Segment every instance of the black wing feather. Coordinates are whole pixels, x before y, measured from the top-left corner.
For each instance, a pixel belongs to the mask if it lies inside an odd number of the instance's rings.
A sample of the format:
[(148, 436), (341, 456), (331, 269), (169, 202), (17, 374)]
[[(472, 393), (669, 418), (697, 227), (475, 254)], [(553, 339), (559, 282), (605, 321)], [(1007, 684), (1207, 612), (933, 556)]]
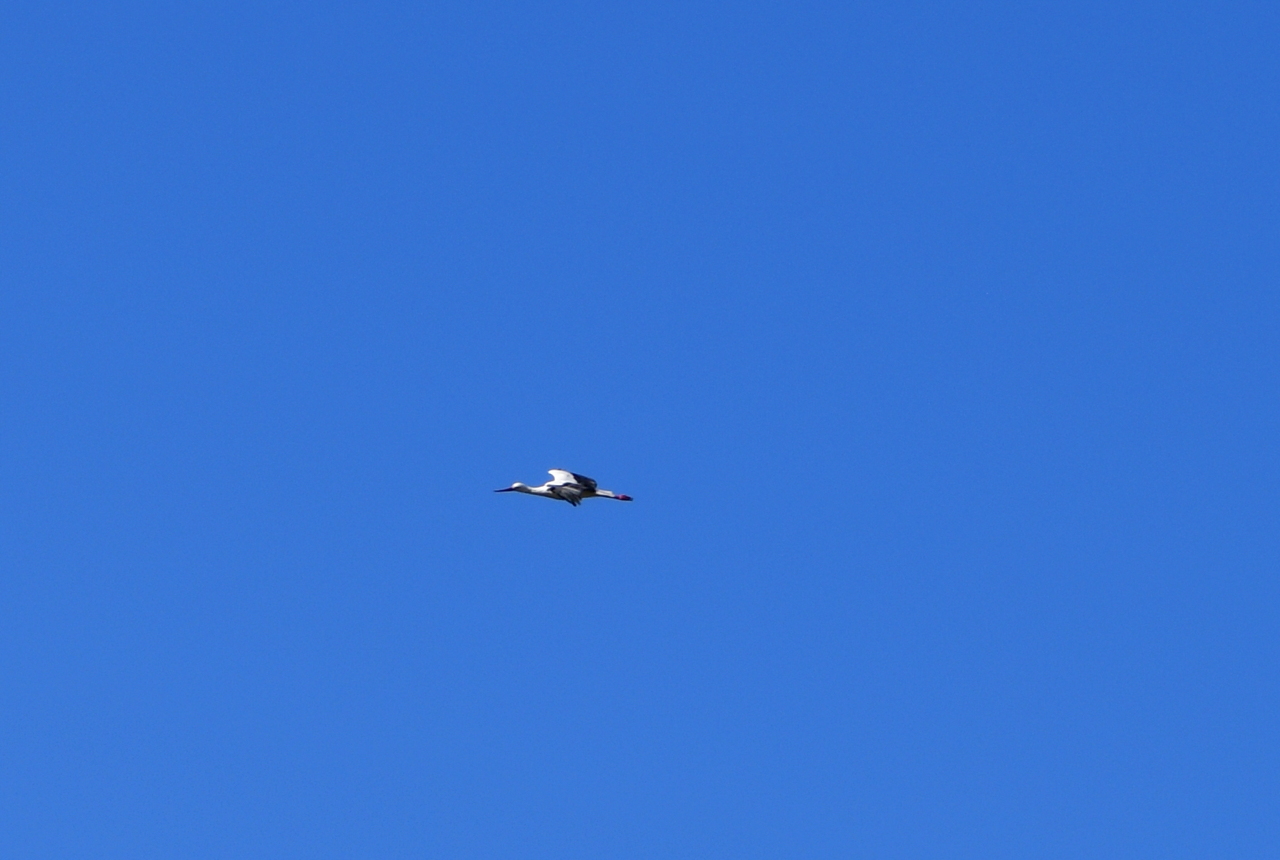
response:
[(581, 502), (582, 495), (581, 488), (575, 485), (558, 485), (550, 487), (550, 492), (558, 498), (568, 502), (574, 506), (578, 506)]
[(574, 473), (571, 473), (576, 482), (593, 491), (597, 489), (597, 483), (594, 479)]

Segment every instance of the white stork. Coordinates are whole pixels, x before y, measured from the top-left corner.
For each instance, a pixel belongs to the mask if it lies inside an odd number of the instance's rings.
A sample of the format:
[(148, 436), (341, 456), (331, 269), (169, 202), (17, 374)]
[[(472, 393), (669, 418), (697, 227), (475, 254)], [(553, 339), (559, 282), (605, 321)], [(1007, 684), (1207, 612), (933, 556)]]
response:
[(518, 492), (566, 501), (575, 506), (579, 505), (583, 499), (595, 497), (609, 498), (624, 501), (632, 501), (632, 497), (608, 490), (598, 489), (596, 481), (585, 476), (558, 469), (552, 469), (548, 472), (554, 479), (540, 486), (533, 487), (517, 482), (506, 488), (495, 490), (495, 492)]

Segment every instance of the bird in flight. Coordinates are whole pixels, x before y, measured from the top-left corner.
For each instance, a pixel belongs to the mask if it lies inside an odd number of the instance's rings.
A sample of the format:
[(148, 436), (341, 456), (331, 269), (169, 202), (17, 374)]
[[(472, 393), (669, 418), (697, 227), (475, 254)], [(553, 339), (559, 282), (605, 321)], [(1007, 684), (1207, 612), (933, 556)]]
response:
[(596, 497), (615, 499), (621, 501), (633, 501), (630, 496), (598, 488), (596, 481), (585, 476), (558, 469), (552, 469), (548, 472), (554, 479), (540, 486), (533, 487), (517, 482), (506, 488), (495, 490), (495, 492), (520, 492), (565, 501), (576, 507), (584, 499)]

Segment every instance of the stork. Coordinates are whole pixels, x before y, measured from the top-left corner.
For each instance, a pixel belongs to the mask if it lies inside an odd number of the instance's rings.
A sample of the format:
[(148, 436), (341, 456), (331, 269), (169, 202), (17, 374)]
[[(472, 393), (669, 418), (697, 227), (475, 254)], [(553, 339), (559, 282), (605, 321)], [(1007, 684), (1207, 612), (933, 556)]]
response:
[(598, 489), (597, 482), (591, 478), (559, 469), (552, 469), (548, 472), (554, 479), (540, 486), (533, 487), (517, 482), (506, 488), (495, 490), (495, 492), (520, 492), (565, 501), (577, 507), (583, 499), (595, 497), (609, 498), (621, 501), (632, 501), (632, 497), (608, 490)]

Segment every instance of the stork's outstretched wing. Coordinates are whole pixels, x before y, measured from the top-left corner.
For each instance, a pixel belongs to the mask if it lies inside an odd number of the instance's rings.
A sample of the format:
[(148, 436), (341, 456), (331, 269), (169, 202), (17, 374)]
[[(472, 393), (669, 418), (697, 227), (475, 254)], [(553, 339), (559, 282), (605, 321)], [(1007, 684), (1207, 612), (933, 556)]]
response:
[(597, 488), (597, 482), (593, 479), (585, 476), (560, 469), (553, 469), (548, 472), (555, 479), (551, 482), (553, 485), (568, 484), (576, 484), (593, 491)]
[(578, 506), (581, 502), (583, 493), (583, 489), (575, 484), (552, 484), (549, 488), (549, 492), (557, 498), (561, 499), (568, 502), (574, 506)]

